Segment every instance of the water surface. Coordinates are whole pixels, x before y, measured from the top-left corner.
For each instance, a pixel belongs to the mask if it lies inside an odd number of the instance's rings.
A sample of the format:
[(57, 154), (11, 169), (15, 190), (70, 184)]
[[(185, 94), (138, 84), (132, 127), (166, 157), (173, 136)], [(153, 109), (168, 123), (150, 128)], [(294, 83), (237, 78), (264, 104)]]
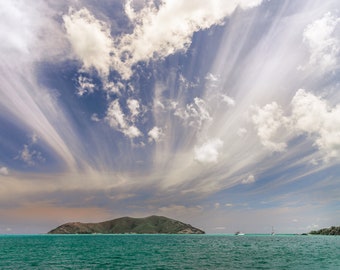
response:
[(340, 269), (340, 236), (307, 236), (277, 235), (273, 236), (259, 235), (234, 236), (228, 235), (7, 235), (0, 237), (0, 269), (215, 269), (336, 269)]

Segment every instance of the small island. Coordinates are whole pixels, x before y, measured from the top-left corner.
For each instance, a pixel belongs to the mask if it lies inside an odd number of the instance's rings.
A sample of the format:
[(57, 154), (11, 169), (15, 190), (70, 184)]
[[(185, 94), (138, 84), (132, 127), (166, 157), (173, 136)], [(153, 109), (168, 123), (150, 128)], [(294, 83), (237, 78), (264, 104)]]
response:
[(309, 232), (311, 233), (309, 234), (316, 235), (340, 235), (340, 226), (333, 226), (329, 228), (325, 228), (318, 230)]
[(204, 231), (179, 221), (162, 216), (156, 216), (154, 215), (149, 217), (141, 218), (123, 217), (107, 221), (96, 223), (90, 223), (72, 222), (64, 224), (48, 232), (48, 234), (205, 234)]

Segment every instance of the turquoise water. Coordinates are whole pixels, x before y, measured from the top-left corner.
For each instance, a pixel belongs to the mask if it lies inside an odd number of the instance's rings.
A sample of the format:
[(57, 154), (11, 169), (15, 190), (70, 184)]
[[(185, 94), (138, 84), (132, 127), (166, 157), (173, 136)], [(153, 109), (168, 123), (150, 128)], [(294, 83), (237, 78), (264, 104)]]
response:
[(207, 235), (34, 235), (5, 236), (0, 236), (0, 269), (160, 269), (274, 269), (340, 269), (340, 237), (332, 236), (249, 236)]

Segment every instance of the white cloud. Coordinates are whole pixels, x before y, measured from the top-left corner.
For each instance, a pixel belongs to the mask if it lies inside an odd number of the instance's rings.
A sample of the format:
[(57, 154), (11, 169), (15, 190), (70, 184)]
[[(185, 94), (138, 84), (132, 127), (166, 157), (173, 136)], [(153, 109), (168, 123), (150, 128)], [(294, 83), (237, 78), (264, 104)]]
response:
[(42, 155), (39, 151), (33, 150), (31, 149), (31, 145), (27, 145), (25, 144), (23, 148), (20, 152), (17, 158), (25, 162), (27, 165), (32, 166), (36, 165), (37, 162), (44, 162), (45, 160)]
[(96, 113), (94, 113), (93, 115), (92, 113), (91, 120), (95, 122), (100, 122), (100, 119)]
[(326, 13), (322, 18), (317, 20), (312, 23), (304, 30), (303, 37), (304, 42), (309, 46), (310, 54), (310, 58), (309, 63), (316, 67), (320, 67), (323, 71), (327, 71), (331, 70), (335, 68), (338, 62), (340, 50), (340, 45), (339, 32), (340, 30), (336, 28), (339, 25), (340, 19), (335, 17), (330, 14), (332, 13)]
[(306, 133), (314, 137), (315, 144), (325, 155), (325, 159), (337, 157), (340, 158), (340, 105), (333, 107), (329, 106), (326, 101), (321, 98), (309, 93), (302, 89), (299, 89), (292, 100), (292, 106), (291, 127), (297, 134)]
[(18, 57), (19, 54), (21, 59), (32, 59), (37, 60), (43, 55), (44, 57), (61, 56), (65, 48), (65, 40), (58, 24), (54, 19), (56, 12), (48, 7), (46, 1), (40, 0), (36, 0), (29, 5), (24, 1), (2, 0), (0, 3), (1, 16), (0, 17), (0, 31), (2, 40), (7, 42), (1, 42), (0, 49), (3, 57)]
[(125, 89), (125, 87), (123, 83), (119, 82), (115, 83), (106, 81), (104, 81), (104, 85), (103, 86), (104, 90), (108, 92), (108, 94), (112, 93), (117, 94), (121, 92), (121, 91)]
[(211, 139), (206, 142), (200, 146), (195, 146), (194, 151), (194, 160), (195, 160), (201, 163), (214, 163), (218, 162), (219, 155), (219, 151), (223, 146), (223, 141), (219, 139)]
[(134, 118), (138, 116), (140, 112), (140, 106), (138, 100), (134, 99), (128, 99), (127, 101), (127, 105), (131, 113), (131, 117)]
[(130, 138), (134, 138), (142, 136), (142, 134), (140, 130), (135, 126), (132, 125), (127, 128), (128, 129), (123, 129), (122, 131), (126, 136)]
[(198, 84), (198, 80), (200, 79), (197, 79), (197, 80), (193, 82), (194, 81), (190, 81), (187, 79), (181, 74), (180, 73), (178, 80), (180, 82), (180, 86), (184, 89), (187, 89), (196, 87)]
[(9, 175), (9, 171), (7, 167), (0, 167), (0, 175), (6, 175), (4, 176)]
[(31, 140), (32, 144), (33, 144), (37, 143), (39, 138), (37, 134), (34, 133), (31, 137)]
[(107, 110), (106, 116), (105, 118), (111, 127), (121, 132), (128, 137), (132, 139), (141, 136), (142, 134), (138, 128), (131, 123), (131, 125), (129, 122), (127, 118), (124, 114), (121, 108), (118, 100), (113, 100), (110, 104)]
[(215, 75), (211, 73), (208, 73), (205, 78), (207, 80), (213, 82), (218, 82), (219, 80), (219, 78)]
[(164, 136), (163, 130), (161, 128), (154, 126), (156, 127), (154, 127), (148, 132), (149, 140), (150, 142), (154, 141), (157, 142), (161, 141), (161, 140)]
[(69, 40), (77, 57), (82, 60), (84, 69), (88, 70), (92, 67), (96, 68), (102, 76), (108, 75), (111, 63), (110, 58), (110, 53), (112, 49), (112, 41), (110, 33), (110, 27), (105, 22), (98, 20), (85, 8), (82, 9), (77, 12), (70, 8), (68, 15), (63, 15), (64, 24), (67, 34)]
[[(38, 0), (31, 2), (28, 6), (26, 1), (1, 0), (0, 5), (0, 28), (1, 38), (4, 42), (0, 42), (0, 67), (2, 71), (0, 75), (0, 92), (1, 98), (0, 103), (1, 111), (9, 120), (14, 122), (24, 130), (28, 132), (33, 131), (63, 160), (68, 167), (76, 168), (76, 163), (73, 154), (78, 146), (71, 125), (68, 121), (64, 110), (58, 106), (60, 104), (52, 89), (47, 90), (37, 76), (42, 73), (39, 69), (49, 61), (54, 63), (65, 60), (68, 56), (67, 47), (68, 43), (57, 19), (59, 10), (55, 10), (49, 6), (51, 1)], [(65, 143), (64, 138), (68, 138), (69, 143)]]
[(250, 184), (255, 182), (255, 178), (254, 175), (249, 175), (248, 177), (242, 180), (242, 184)]
[(0, 24), (1, 34), (6, 42), (1, 42), (0, 47), (1, 51), (9, 53), (16, 52), (22, 53), (24, 54), (29, 53), (30, 47), (32, 43), (35, 38), (33, 33), (28, 29), (34, 26), (30, 17), (25, 15), (23, 9), (24, 8), (23, 4), (17, 1), (13, 3), (15, 1), (4, 1), (6, 0), (0, 2), (0, 11), (1, 9)]
[(92, 79), (85, 77), (81, 75), (78, 78), (78, 84), (77, 91), (77, 95), (82, 96), (85, 94), (89, 93), (93, 93), (96, 87), (97, 86), (93, 83)]
[(22, 150), (19, 153), (17, 157), (15, 157), (15, 159), (19, 159), (23, 161), (28, 165), (30, 166), (34, 166), (38, 163), (36, 162), (45, 162), (45, 158), (43, 157), (42, 153), (38, 151), (33, 149), (34, 145), (37, 143), (39, 138), (37, 134), (34, 133), (31, 137), (30, 135), (30, 143), (24, 145)]
[(109, 122), (110, 126), (115, 127), (119, 127), (126, 128), (127, 124), (125, 120), (125, 117), (122, 111), (118, 100), (115, 100), (111, 102), (107, 111), (107, 114), (106, 118)]
[(31, 153), (28, 147), (28, 145), (24, 145), (24, 147), (20, 154), (20, 159), (24, 160), (23, 161), (29, 165), (34, 165), (33, 157), (33, 153)]
[(275, 152), (279, 152), (284, 151), (286, 147), (286, 143), (282, 142), (274, 142), (275, 136), (277, 136), (279, 130), (282, 126), (287, 121), (283, 114), (283, 110), (275, 101), (270, 104), (266, 104), (263, 108), (255, 107), (254, 109), (255, 111), (252, 117), (253, 122), (257, 131), (257, 134), (261, 141), (262, 145), (271, 151)]
[(226, 2), (223, 0), (216, 0), (212, 3), (204, 0), (187, 1), (175, 0), (161, 0), (159, 8), (155, 7), (152, 1), (147, 1), (143, 8), (136, 11), (133, 6), (132, 1), (127, 1), (124, 9), (134, 26), (134, 31), (130, 34), (126, 34), (119, 39), (119, 46), (117, 46), (115, 53), (114, 65), (115, 69), (119, 71), (123, 78), (128, 79), (131, 75), (131, 67), (139, 61), (148, 61), (151, 59), (160, 59), (179, 51), (184, 51), (189, 47), (193, 33), (210, 27), (215, 24), (221, 24), (224, 18), (232, 13), (239, 4), (243, 8), (248, 8), (253, 7), (261, 3), (261, 0), (251, 1), (238, 1)]
[(226, 95), (221, 95), (222, 99), (222, 101), (226, 103), (230, 106), (235, 106), (235, 100), (230, 97)]
[(202, 0), (189, 1), (173, 0), (164, 0), (160, 1), (160, 5), (156, 6), (153, 1), (149, 0), (145, 1), (144, 5), (135, 10), (134, 1), (128, 0), (125, 5), (125, 12), (134, 27), (132, 33), (124, 34), (113, 38), (110, 33), (110, 26), (104, 22), (96, 19), (85, 7), (78, 11), (70, 9), (68, 14), (63, 16), (64, 23), (68, 38), (78, 58), (82, 60), (85, 70), (94, 67), (104, 76), (108, 74), (111, 67), (120, 73), (123, 79), (129, 79), (132, 74), (131, 67), (140, 61), (158, 60), (180, 51), (186, 51), (190, 45), (193, 34), (200, 30), (207, 29), (216, 24), (222, 24), (225, 17), (233, 13), (238, 6), (244, 9), (254, 7), (260, 4), (263, 0), (244, 1), (246, 0), (237, 0), (227, 3), (223, 0), (216, 0), (212, 3)]
[(275, 142), (275, 140), (280, 140), (281, 136), (286, 138), (302, 135), (307, 135), (310, 139), (314, 140), (314, 145), (322, 152), (325, 162), (332, 158), (340, 158), (340, 104), (332, 107), (323, 99), (300, 88), (296, 93), (291, 102), (291, 115), (284, 117), (282, 108), (275, 102), (266, 105), (262, 108), (256, 107), (256, 111), (252, 118), (254, 124), (262, 144), (268, 149), (272, 151), (283, 151), (286, 147), (286, 142)]
[(215, 203), (214, 206), (215, 209), (218, 209), (220, 207), (220, 203)]
[(184, 120), (191, 126), (199, 128), (201, 127), (204, 121), (211, 121), (212, 119), (208, 110), (208, 108), (206, 102), (202, 99), (195, 97), (193, 103), (187, 104), (185, 108), (177, 108), (175, 111), (174, 115), (179, 117)]

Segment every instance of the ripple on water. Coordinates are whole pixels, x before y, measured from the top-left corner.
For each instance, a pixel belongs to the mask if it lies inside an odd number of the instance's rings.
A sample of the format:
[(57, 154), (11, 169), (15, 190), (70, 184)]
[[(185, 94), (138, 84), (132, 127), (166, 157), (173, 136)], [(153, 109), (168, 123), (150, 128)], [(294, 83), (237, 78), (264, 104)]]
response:
[(340, 269), (340, 237), (325, 237), (312, 236), (308, 237), (296, 236), (245, 236), (241, 237), (217, 235), (95, 235), (61, 236), (41, 235), (39, 236), (12, 236), (0, 237), (0, 269), (148, 269), (264, 269)]

